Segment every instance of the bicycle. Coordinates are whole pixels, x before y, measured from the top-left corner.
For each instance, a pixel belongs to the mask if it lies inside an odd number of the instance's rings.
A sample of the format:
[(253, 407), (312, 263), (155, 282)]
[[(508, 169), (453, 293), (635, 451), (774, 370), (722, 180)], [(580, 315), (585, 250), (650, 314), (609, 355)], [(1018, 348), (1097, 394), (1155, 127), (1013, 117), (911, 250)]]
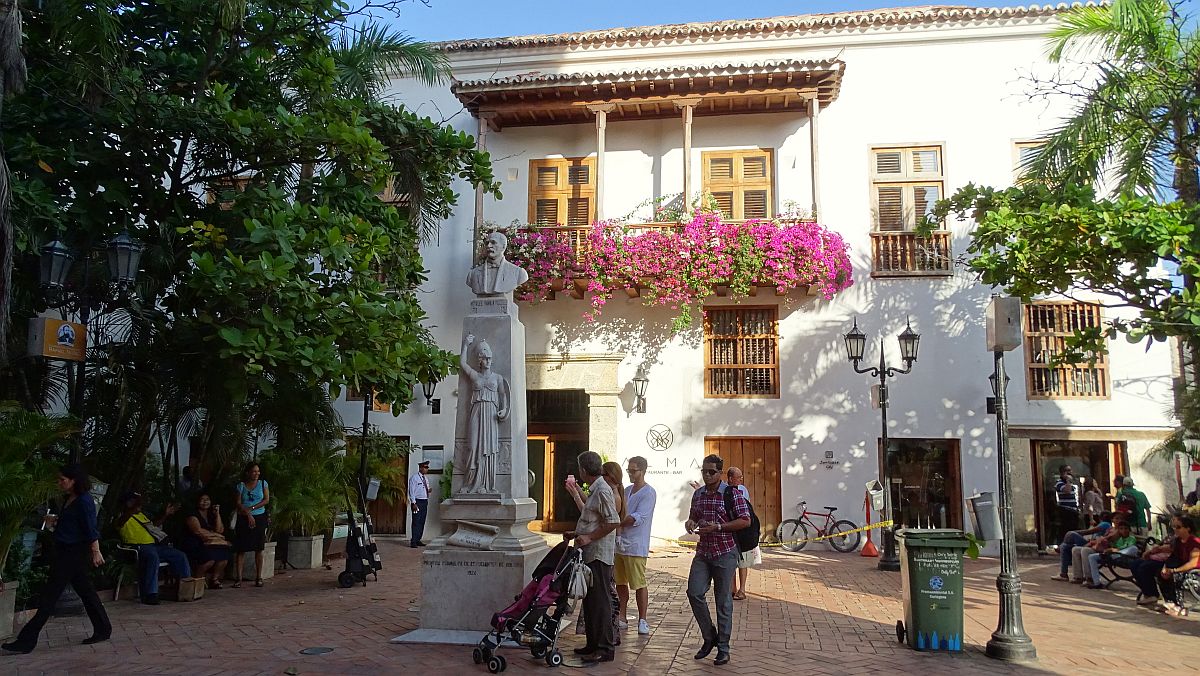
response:
[[(778, 527), (776, 533), (782, 548), (790, 552), (800, 551), (807, 545), (810, 537), (819, 537), (830, 536), (827, 541), (838, 552), (847, 553), (857, 550), (862, 534), (857, 532), (858, 526), (849, 520), (835, 520), (834, 515), (838, 507), (825, 506), (829, 513), (809, 512), (806, 507), (807, 501), (800, 501), (797, 506), (798, 518), (785, 520)], [(824, 517), (824, 525), (818, 526), (811, 517)], [(811, 535), (813, 531), (817, 532), (815, 536)]]

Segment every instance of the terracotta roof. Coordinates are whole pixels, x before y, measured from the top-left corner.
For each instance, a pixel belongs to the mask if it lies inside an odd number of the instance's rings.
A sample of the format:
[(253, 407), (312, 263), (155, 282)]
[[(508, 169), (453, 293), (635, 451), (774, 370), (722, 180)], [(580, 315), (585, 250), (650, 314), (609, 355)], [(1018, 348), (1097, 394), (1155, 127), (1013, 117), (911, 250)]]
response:
[(518, 91), (524, 89), (539, 89), (547, 87), (593, 87), (618, 84), (673, 80), (683, 78), (702, 78), (752, 75), (802, 73), (828, 73), (833, 76), (830, 81), (831, 90), (821, 93), (831, 99), (836, 98), (841, 76), (845, 67), (844, 61), (836, 59), (820, 60), (785, 60), (758, 62), (746, 64), (692, 65), (628, 70), (605, 73), (567, 73), (543, 74), (535, 72), (501, 78), (454, 82), (451, 90), (460, 97), (484, 91), (495, 90)]
[(806, 32), (816, 30), (859, 29), (888, 26), (991, 21), (1006, 21), (1049, 17), (1075, 7), (1105, 3), (1090, 2), (1039, 6), (984, 8), (940, 5), (790, 16), (744, 20), (732, 20), (607, 29), (595, 31), (459, 40), (436, 43), (436, 48), (446, 52), (598, 44), (625, 44), (651, 40), (664, 41), (703, 38), (733, 37), (750, 34)]

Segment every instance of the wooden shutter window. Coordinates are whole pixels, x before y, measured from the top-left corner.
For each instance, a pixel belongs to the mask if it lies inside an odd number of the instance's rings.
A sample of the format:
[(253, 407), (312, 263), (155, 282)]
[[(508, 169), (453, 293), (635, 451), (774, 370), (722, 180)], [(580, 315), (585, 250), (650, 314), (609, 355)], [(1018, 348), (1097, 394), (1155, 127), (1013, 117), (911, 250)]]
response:
[(711, 151), (703, 153), (704, 181), (704, 190), (714, 198), (718, 209), (724, 218), (732, 220), (763, 219), (772, 217), (773, 192), (772, 173), (772, 151), (767, 149), (732, 151)]
[(876, 155), (876, 174), (902, 174), (902, 152), (896, 151), (894, 152), (878, 152)]
[(874, 211), (874, 227), (876, 232), (901, 232), (914, 230), (932, 210), (933, 206), (943, 195), (941, 148), (934, 146), (925, 147), (873, 149), (872, 198)]
[(706, 308), (705, 333), (705, 396), (711, 398), (779, 398), (779, 384), (777, 306), (764, 307)]
[(1110, 399), (1110, 375), (1106, 354), (1097, 355), (1094, 363), (1088, 362), (1051, 366), (1052, 358), (1066, 350), (1066, 339), (1078, 330), (1101, 327), (1102, 319), (1100, 306), (1094, 304), (1066, 302), (1034, 302), (1025, 306), (1024, 347), (1027, 379), (1028, 399)]
[(595, 199), (595, 186), (594, 158), (555, 158), (530, 160), (529, 211), (529, 222), (544, 227), (562, 225), (573, 227), (588, 227), (594, 219)]
[(882, 186), (877, 189), (877, 229), (883, 231), (902, 231), (904, 227), (903, 194), (903, 188), (896, 186)]

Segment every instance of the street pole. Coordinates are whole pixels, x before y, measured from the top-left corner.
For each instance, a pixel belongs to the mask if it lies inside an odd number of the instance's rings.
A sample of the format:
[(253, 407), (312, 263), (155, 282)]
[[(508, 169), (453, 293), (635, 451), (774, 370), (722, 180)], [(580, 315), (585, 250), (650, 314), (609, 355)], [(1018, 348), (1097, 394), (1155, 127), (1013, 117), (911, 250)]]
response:
[(83, 284), (79, 297), (79, 322), (83, 329), (83, 337), (84, 351), (83, 358), (76, 366), (75, 385), (69, 410), (79, 423), (79, 431), (71, 445), (69, 459), (70, 464), (80, 463), (83, 455), (84, 437), (86, 428), (84, 411), (88, 338), (91, 304), (89, 296), (89, 271), (90, 255), (84, 255), (83, 260)]
[(1007, 378), (1005, 374), (1003, 351), (993, 351), (995, 368), (996, 422), (998, 457), (998, 483), (1000, 519), (1002, 532), (1001, 551), (1001, 571), (997, 578), (1000, 602), (998, 627), (986, 645), (986, 654), (993, 658), (1008, 661), (1028, 661), (1036, 659), (1036, 651), (1032, 641), (1023, 628), (1021, 601), (1021, 581), (1017, 568), (1015, 534), (1011, 502), (1011, 457), (1009, 452), (1006, 392)]
[(374, 388), (368, 387), (363, 394), (363, 417), (360, 455), (359, 482), (359, 492), (362, 507), (365, 511), (367, 483), (367, 465), (369, 422), (369, 416), (373, 403)]
[(878, 570), (893, 572), (899, 571), (901, 566), (895, 542), (895, 521), (891, 496), (892, 488), (889, 465), (890, 447), (888, 431), (888, 392), (887, 379), (888, 375), (884, 359), (884, 342), (881, 336), (880, 344), (879, 379), (879, 395), (882, 421), (881, 430), (881, 444), (882, 474), (884, 482), (884, 509), (885, 519), (892, 521), (892, 524), (884, 528), (882, 533), (883, 543), (883, 550), (877, 565)]

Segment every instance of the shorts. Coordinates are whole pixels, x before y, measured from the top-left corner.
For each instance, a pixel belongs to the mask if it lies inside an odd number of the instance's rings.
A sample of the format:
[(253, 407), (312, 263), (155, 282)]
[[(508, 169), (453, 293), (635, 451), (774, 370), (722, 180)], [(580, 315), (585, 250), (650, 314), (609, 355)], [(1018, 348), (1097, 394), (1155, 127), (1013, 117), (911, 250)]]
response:
[(616, 585), (627, 586), (634, 591), (648, 587), (645, 575), (647, 557), (628, 556), (616, 553), (614, 568)]
[(760, 547), (757, 547), (753, 549), (742, 553), (741, 552), (737, 568), (742, 569), (751, 568), (762, 563)]

